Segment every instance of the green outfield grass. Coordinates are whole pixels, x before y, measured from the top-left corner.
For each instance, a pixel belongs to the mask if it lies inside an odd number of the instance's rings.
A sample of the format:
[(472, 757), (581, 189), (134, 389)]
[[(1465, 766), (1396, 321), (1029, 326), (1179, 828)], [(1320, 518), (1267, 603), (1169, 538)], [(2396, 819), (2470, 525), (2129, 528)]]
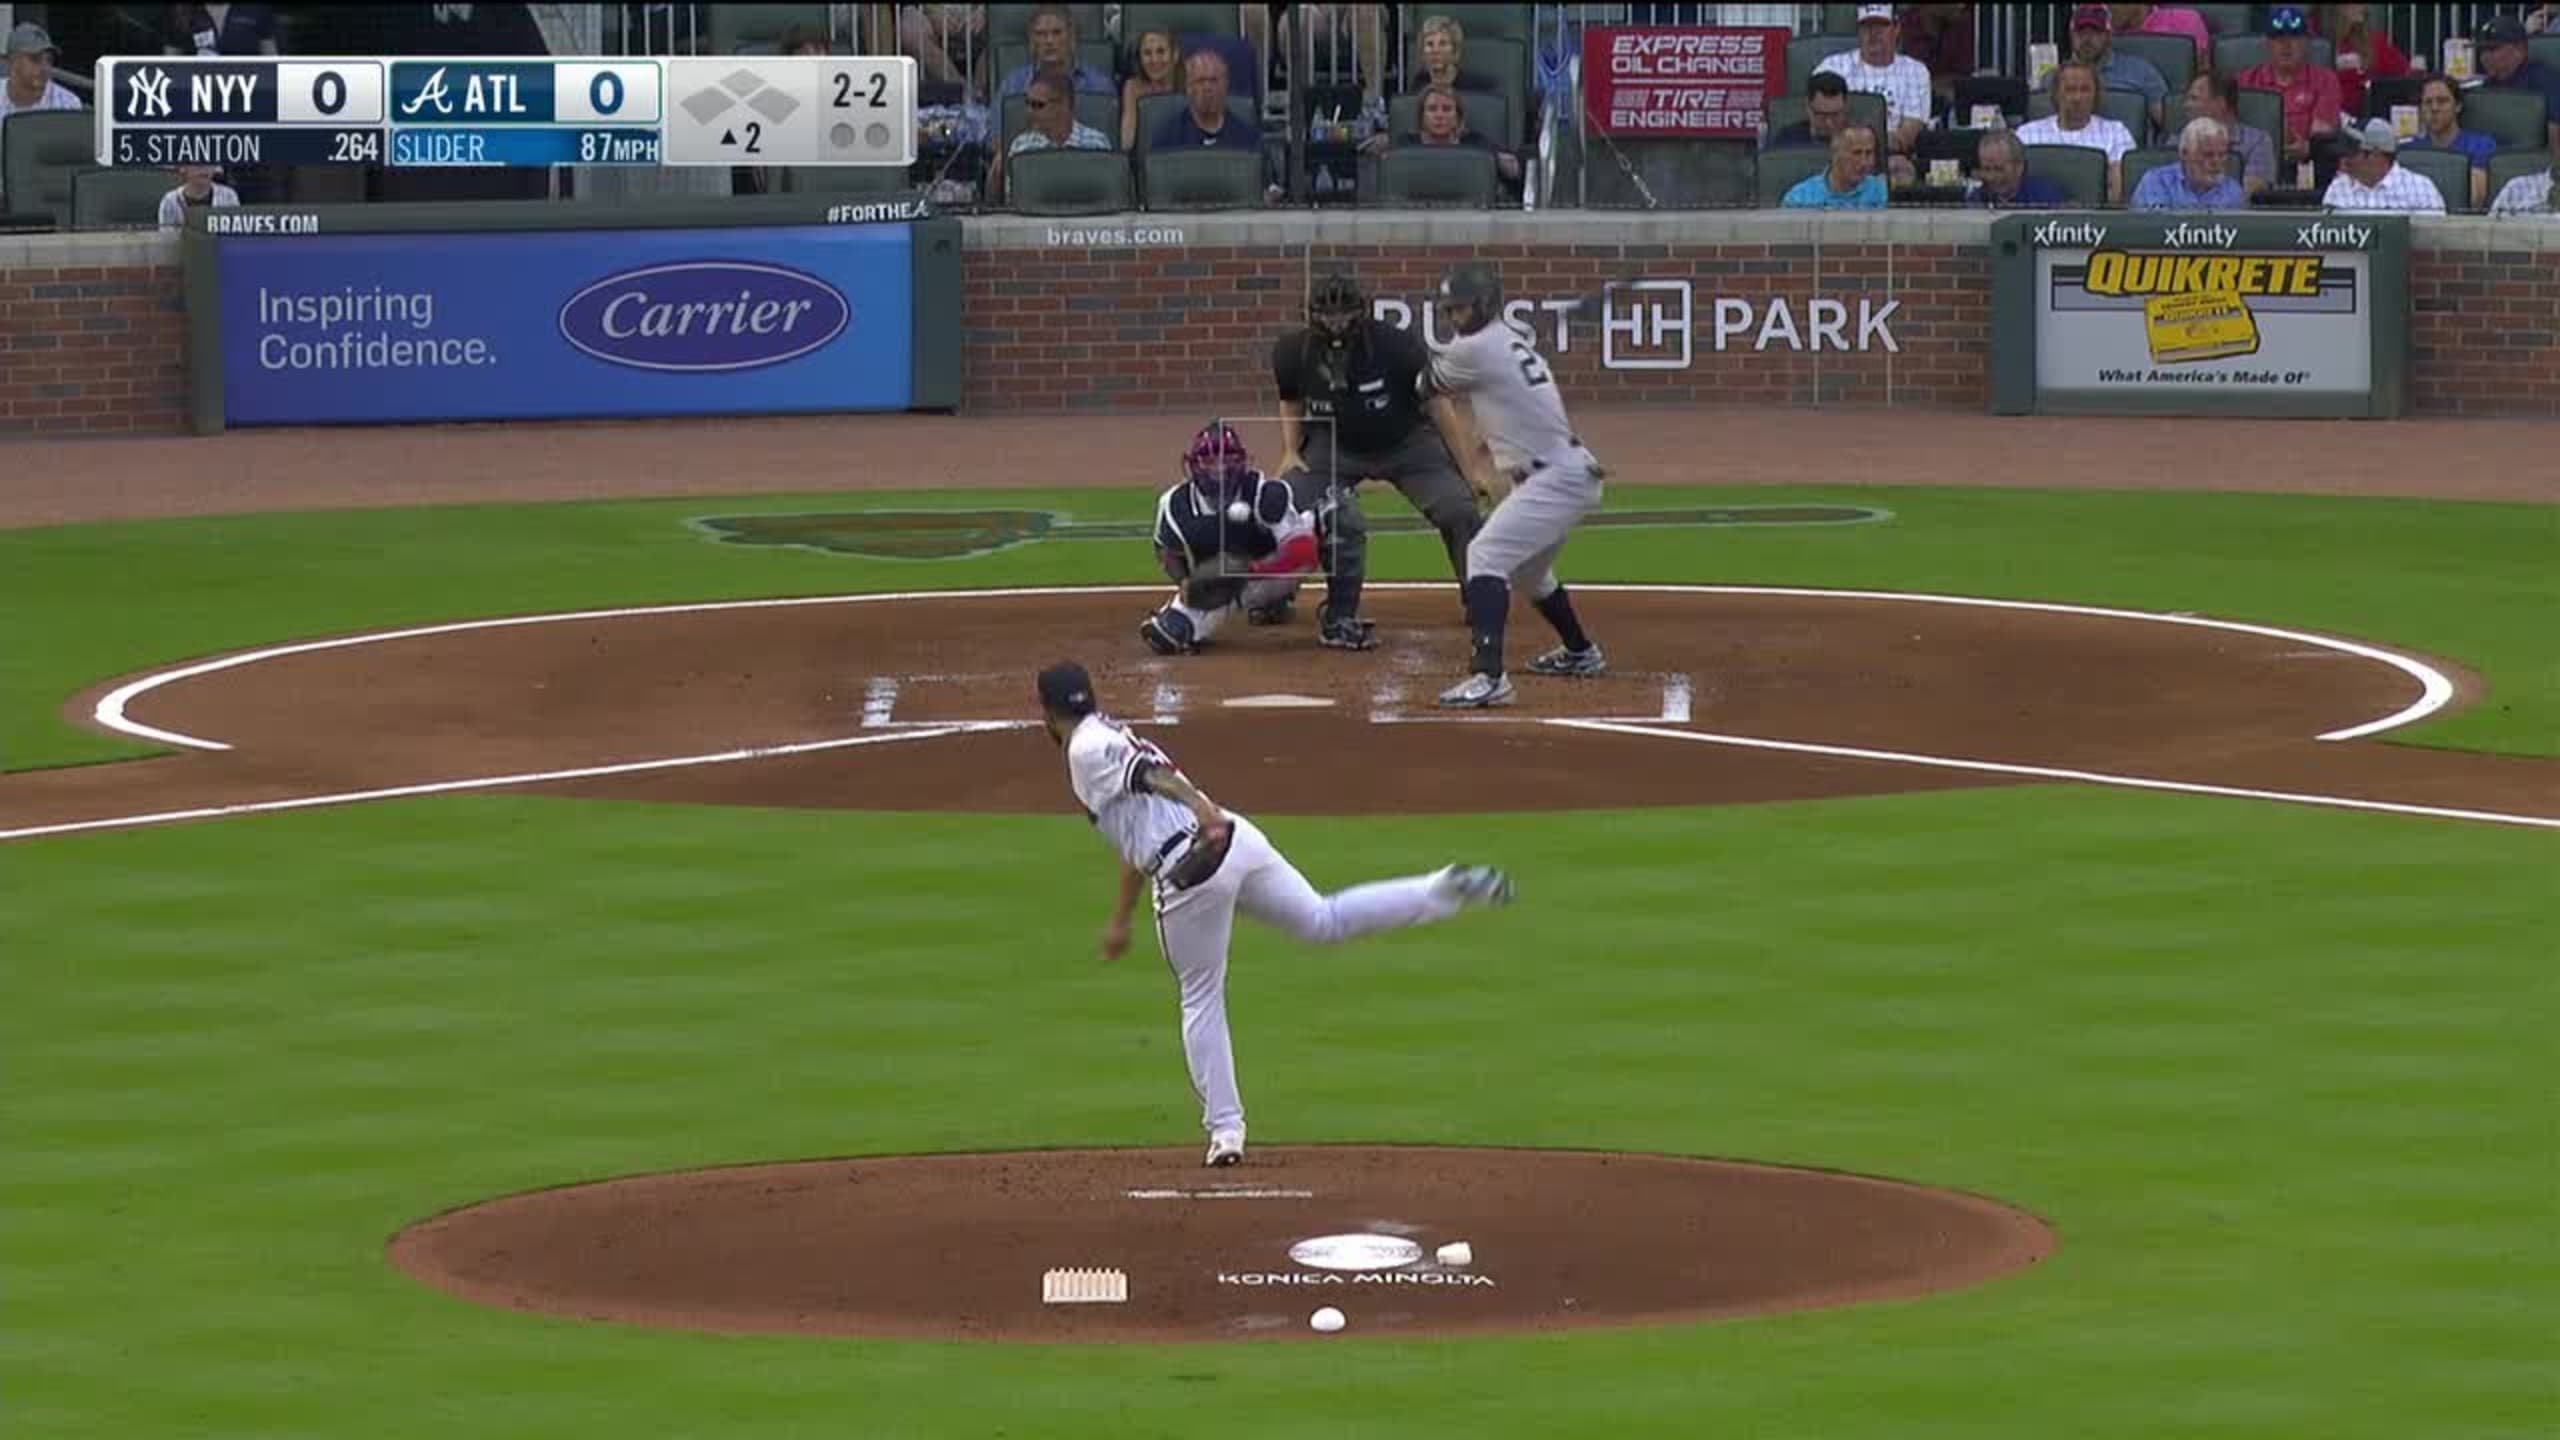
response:
[[(882, 589), (1156, 579), (1143, 542), (1052, 541), (955, 561), (899, 561), (711, 543), (682, 522), (705, 514), (863, 508), (1043, 508), (1094, 520), (1143, 520), (1152, 502), (1138, 491), (786, 497), (268, 515), (0, 531), (0, 610), (14, 619), (0, 662), (0, 769), (28, 769), (150, 753), (131, 742), (74, 728), (59, 717), (63, 697), (102, 678), (250, 644), (437, 620), (615, 604)], [(2439, 654), (2495, 676), (2486, 704), (2398, 735), (2401, 742), (2560, 755), (2560, 652), (2547, 641), (2560, 507), (2245, 495), (1812, 488), (1784, 490), (1647, 487), (1616, 492), (1612, 508), (1797, 502), (1871, 504), (1896, 513), (1887, 525), (1791, 528), (1592, 529), (1574, 541), (1568, 575), (1586, 580), (1675, 580), (1934, 590), (2171, 610), (2329, 630)], [(1435, 538), (1393, 534), (1372, 546), (1380, 578), (1434, 578), (1447, 572)], [(1400, 498), (1371, 486), (1373, 511), (1402, 514)]]
[[(2045, 1267), (1922, 1301), (1705, 1326), (1466, 1341), (1041, 1348), (696, 1336), (493, 1311), (418, 1286), (382, 1261), (383, 1242), (411, 1220), (494, 1194), (615, 1174), (826, 1155), (1191, 1140), (1171, 983), (1149, 947), (1104, 967), (1084, 942), (1108, 907), (1112, 862), (1081, 820), (742, 810), (512, 797), (447, 798), (0, 846), (11, 901), (0, 1239), (0, 1412), (11, 1435), (58, 1437), (821, 1437), (1776, 1436), (1811, 1440), (2542, 1437), (2560, 1426), (2549, 1351), (2560, 1326), (2560, 1149), (2551, 1120), (2553, 839), (2486, 826), (2077, 787), (2030, 787), (1728, 808), (1360, 821), (1263, 817), (1319, 885), (1482, 856), (1521, 876), (1517, 907), (1327, 952), (1243, 932), (1233, 1002), (1256, 1138), (1618, 1147), (1843, 1168), (1988, 1193), (2052, 1219), (2064, 1246)], [(2554, 509), (2268, 496), (1814, 490), (1622, 492), (1619, 506), (1838, 500), (1894, 510), (1890, 525), (1590, 532), (1572, 551), (1574, 576), (1951, 591), (2181, 610), (2347, 634), (2455, 659), (2490, 675), (2491, 702), (2413, 733), (2414, 742), (2560, 752), (2560, 669), (2547, 631)], [(0, 755), (12, 769), (140, 753), (62, 722), (61, 697), (110, 675), (251, 644), (472, 615), (769, 594), (1146, 578), (1143, 546), (1067, 541), (952, 562), (890, 562), (707, 543), (679, 522), (700, 514), (898, 505), (896, 497), (807, 497), (197, 519), (0, 533)], [(910, 498), (942, 509), (1034, 504), (1090, 518), (1140, 519), (1140, 496), (1087, 494)], [(1435, 539), (1394, 535), (1375, 546), (1382, 576), (1445, 574)]]

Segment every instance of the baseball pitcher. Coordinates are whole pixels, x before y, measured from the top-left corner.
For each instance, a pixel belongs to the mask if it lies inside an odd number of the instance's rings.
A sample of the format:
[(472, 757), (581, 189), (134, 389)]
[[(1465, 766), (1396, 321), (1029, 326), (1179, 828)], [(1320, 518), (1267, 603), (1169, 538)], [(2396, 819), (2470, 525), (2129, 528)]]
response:
[(1070, 660), (1040, 671), (1036, 688), (1047, 734), (1064, 748), (1071, 786), (1087, 817), (1120, 854), (1119, 888), (1099, 945), (1105, 960), (1115, 960), (1128, 949), (1132, 914), (1141, 888), (1151, 888), (1160, 947), (1178, 985), (1185, 1057), (1208, 1135), (1207, 1166), (1234, 1165), (1244, 1158), (1246, 1119), (1235, 1072), (1225, 999), (1230, 940), (1236, 910), (1308, 943), (1324, 944), (1452, 918), (1467, 907), (1508, 904), (1513, 885), (1501, 871), (1483, 866), (1448, 866), (1433, 873), (1359, 885), (1330, 895), (1319, 894), (1249, 818), (1220, 809), (1180, 772), (1161, 749), (1099, 710), (1089, 673)]
[(1552, 373), (1526, 337), (1500, 321), (1500, 278), (1489, 265), (1470, 261), (1455, 267), (1442, 282), (1436, 301), (1457, 338), (1433, 355), (1427, 379), (1432, 391), (1466, 399), (1470, 415), (1452, 421), (1451, 444), (1480, 487), (1500, 497), (1496, 509), (1468, 547), (1464, 593), (1473, 646), (1472, 673), (1438, 697), (1446, 708), (1484, 708), (1512, 704), (1516, 694), (1504, 666), (1505, 629), (1512, 587), (1521, 584), (1563, 643), (1531, 661), (1532, 673), (1575, 677), (1601, 674), (1607, 664), (1599, 647), (1585, 633), (1553, 565), (1574, 526), (1601, 505), (1603, 469), (1573, 433)]
[[(1163, 569), (1180, 587), (1174, 598), (1141, 621), (1139, 636), (1160, 655), (1193, 654), (1205, 646), (1233, 611), (1285, 600), (1302, 577), (1317, 572), (1331, 521), (1330, 495), (1310, 476), (1285, 481), (1255, 469), (1241, 437), (1228, 425), (1214, 422), (1196, 434), (1184, 456), (1184, 479), (1160, 496), (1152, 541)], [(1374, 623), (1360, 619), (1338, 620), (1334, 595), (1348, 589), (1355, 610), (1359, 576), (1337, 569), (1327, 576), (1327, 617), (1317, 640), (1333, 648), (1368, 649), (1376, 645)]]

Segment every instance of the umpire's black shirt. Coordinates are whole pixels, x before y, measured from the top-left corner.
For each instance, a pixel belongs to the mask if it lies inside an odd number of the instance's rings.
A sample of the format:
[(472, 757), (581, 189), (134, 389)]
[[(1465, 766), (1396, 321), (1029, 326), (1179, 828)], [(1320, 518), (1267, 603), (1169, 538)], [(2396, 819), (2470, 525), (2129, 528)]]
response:
[(1310, 327), (1286, 333), (1274, 346), (1272, 364), (1279, 400), (1305, 407), (1310, 448), (1321, 440), (1317, 427), (1330, 423), (1336, 428), (1335, 443), (1343, 450), (1369, 455), (1392, 450), (1424, 421), (1419, 383), (1430, 361), (1422, 340), (1412, 333), (1370, 318), (1356, 322), (1345, 345), (1338, 350)]

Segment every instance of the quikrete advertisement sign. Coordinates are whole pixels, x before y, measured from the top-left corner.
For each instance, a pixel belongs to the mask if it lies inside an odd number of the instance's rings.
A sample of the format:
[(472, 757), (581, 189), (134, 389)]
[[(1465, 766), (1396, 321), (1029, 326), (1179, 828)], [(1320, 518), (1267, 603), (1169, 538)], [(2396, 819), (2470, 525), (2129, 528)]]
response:
[(2231, 216), (2201, 220), (2111, 215), (2006, 218), (1994, 227), (1995, 410), (2284, 415), (2397, 413), (2405, 383), (2407, 334), (2406, 221), (2393, 218)]

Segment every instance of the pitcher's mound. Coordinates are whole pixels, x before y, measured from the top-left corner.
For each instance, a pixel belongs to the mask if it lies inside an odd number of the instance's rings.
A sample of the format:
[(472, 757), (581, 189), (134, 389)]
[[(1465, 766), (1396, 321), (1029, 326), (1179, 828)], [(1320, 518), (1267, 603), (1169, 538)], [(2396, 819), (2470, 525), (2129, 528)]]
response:
[[(1191, 1341), (1312, 1337), (1306, 1319), (1320, 1305), (1347, 1312), (1347, 1336), (1412, 1336), (1702, 1320), (1901, 1297), (1980, 1282), (2044, 1259), (2057, 1240), (2043, 1221), (1981, 1197), (1860, 1176), (1665, 1156), (1529, 1150), (1341, 1146), (1254, 1148), (1243, 1167), (1204, 1171), (1195, 1150), (1088, 1150), (821, 1161), (635, 1177), (503, 1198), (419, 1223), (393, 1239), (390, 1258), (425, 1281), (482, 1303), (597, 1319), (696, 1329), (1027, 1341)], [(1043, 1275), (1064, 1268), (1125, 1272), (1128, 1298), (1120, 1303), (1044, 1304)], [(1439, 1264), (1439, 1247), (1460, 1240), (1473, 1248), (1469, 1265)]]

